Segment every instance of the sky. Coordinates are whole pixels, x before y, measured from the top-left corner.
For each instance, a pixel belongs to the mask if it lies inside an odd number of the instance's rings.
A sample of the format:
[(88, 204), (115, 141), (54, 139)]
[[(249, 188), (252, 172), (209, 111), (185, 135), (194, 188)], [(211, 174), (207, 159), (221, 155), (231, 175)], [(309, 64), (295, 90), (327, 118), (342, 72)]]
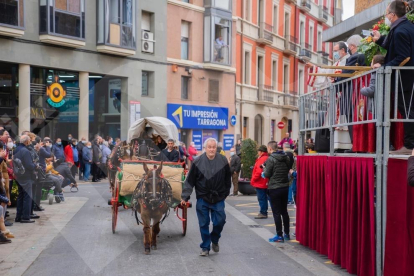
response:
[(343, 1), (343, 10), (344, 8), (343, 14), (343, 18), (341, 19), (345, 20), (350, 17), (354, 15), (355, 4), (355, 0), (347, 0)]

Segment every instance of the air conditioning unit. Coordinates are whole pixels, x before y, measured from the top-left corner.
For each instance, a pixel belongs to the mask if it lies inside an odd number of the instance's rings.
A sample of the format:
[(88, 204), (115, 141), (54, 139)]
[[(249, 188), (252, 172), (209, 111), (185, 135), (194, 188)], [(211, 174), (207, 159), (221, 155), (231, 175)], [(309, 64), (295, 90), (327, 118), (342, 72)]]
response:
[(150, 41), (147, 41), (143, 40), (142, 43), (142, 52), (153, 53), (154, 51), (154, 42)]
[(154, 39), (154, 34), (148, 31), (144, 30), (142, 32), (142, 40), (146, 41), (150, 41), (155, 42)]

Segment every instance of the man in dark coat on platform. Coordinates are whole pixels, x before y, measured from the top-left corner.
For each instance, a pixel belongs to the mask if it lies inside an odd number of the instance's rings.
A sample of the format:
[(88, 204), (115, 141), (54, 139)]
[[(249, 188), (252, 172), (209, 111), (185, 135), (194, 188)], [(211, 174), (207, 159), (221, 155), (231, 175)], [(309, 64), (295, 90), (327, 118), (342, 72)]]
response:
[[(406, 17), (406, 6), (403, 1), (393, 1), (387, 6), (385, 18), (386, 24), (390, 25), (391, 29), (387, 36), (381, 36), (378, 31), (374, 31), (374, 35), (373, 40), (387, 50), (384, 66), (398, 66), (407, 58), (411, 58), (404, 66), (414, 66), (414, 26)], [(404, 119), (414, 119), (414, 99), (411, 94), (412, 94), (413, 83), (414, 79), (412, 70), (400, 70), (401, 77), (398, 87), (398, 109)], [(414, 147), (414, 123), (404, 123), (404, 147), (397, 151), (392, 154), (398, 154), (409, 155)], [(395, 73), (392, 75), (391, 86), (393, 90), (395, 80)]]

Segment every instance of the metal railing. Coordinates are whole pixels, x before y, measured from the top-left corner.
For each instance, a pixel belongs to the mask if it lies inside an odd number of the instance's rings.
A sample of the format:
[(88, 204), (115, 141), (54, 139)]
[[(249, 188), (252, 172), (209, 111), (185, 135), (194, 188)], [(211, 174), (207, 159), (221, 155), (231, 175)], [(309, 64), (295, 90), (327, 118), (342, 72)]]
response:
[(274, 101), (274, 92), (272, 92), (273, 88), (273, 86), (266, 85), (262, 85), (258, 90), (258, 101), (260, 102), (264, 102), (273, 103)]
[(310, 0), (301, 0), (301, 7), (311, 10), (311, 5)]
[[(366, 72), (353, 77), (340, 80), (328, 86), (300, 96), (299, 102), (300, 120), (300, 132), (299, 153), (304, 155), (304, 145), (306, 134), (313, 131), (329, 130), (329, 156), (350, 156), (375, 157), (376, 173), (375, 183), (376, 187), (376, 241), (376, 275), (382, 275), (386, 233), (388, 161), (389, 158), (407, 158), (411, 155), (406, 151), (405, 155), (390, 151), (391, 137), (391, 124), (396, 123), (404, 123), (405, 137), (414, 135), (414, 80), (413, 76), (414, 67), (388, 67)], [(336, 134), (347, 129), (351, 137), (356, 128), (363, 129), (363, 143), (372, 142), (375, 146), (374, 152), (344, 153), (337, 152), (335, 146)], [(362, 141), (353, 140), (353, 148)], [(376, 81), (371, 81), (374, 76)], [(403, 140), (398, 142), (402, 144)]]
[(304, 48), (300, 50), (299, 56), (301, 57), (305, 57), (310, 59), (312, 56), (311, 51), (307, 49)]
[(262, 22), (260, 23), (259, 34), (259, 39), (263, 39), (269, 41), (271, 44), (273, 41), (273, 26), (268, 24), (264, 22)]

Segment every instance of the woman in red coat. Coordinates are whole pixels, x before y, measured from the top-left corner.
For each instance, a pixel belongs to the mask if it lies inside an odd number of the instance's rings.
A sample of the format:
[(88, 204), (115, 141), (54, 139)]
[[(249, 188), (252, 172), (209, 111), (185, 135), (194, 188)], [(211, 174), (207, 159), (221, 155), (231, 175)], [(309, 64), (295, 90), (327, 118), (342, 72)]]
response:
[(261, 176), (264, 168), (264, 165), (268, 158), (267, 146), (261, 145), (258, 150), (258, 157), (255, 164), (253, 169), (251, 181), (251, 185), (256, 188), (257, 196), (260, 208), (260, 211), (258, 215), (255, 219), (266, 219), (268, 216), (268, 204), (267, 187), (268, 179)]

